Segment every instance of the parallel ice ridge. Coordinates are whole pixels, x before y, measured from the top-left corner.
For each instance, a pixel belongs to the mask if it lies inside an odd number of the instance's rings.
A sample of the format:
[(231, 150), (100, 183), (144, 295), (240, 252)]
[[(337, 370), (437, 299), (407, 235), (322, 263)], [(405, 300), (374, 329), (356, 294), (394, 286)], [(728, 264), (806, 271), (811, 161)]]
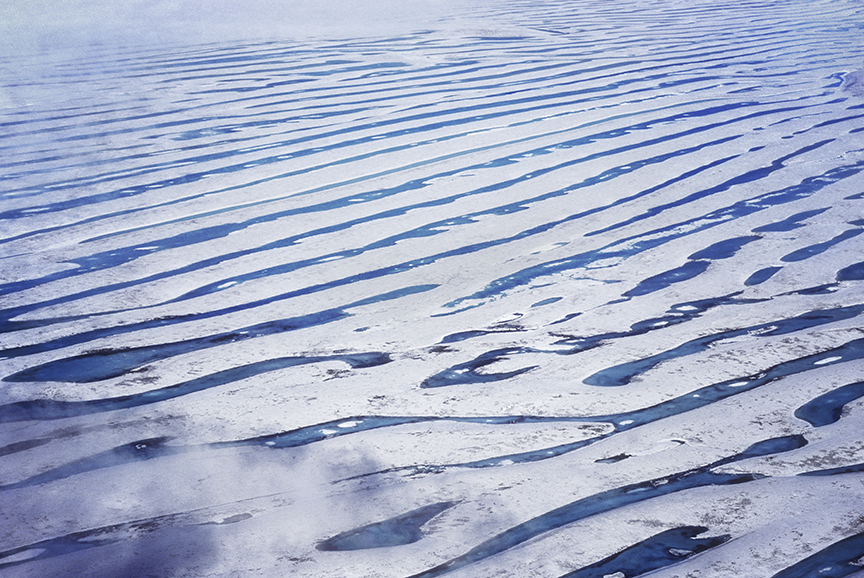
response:
[(426, 31), (384, 38), (257, 42), (134, 49), (98, 48), (72, 59), (49, 53), (3, 62), (0, 176), (0, 364), (0, 576), (55, 576), (566, 577), (813, 577), (861, 575), (864, 565), (861, 481), (864, 477), (864, 129), (862, 9), (855, 2), (583, 3), (526, 0), (476, 8)]

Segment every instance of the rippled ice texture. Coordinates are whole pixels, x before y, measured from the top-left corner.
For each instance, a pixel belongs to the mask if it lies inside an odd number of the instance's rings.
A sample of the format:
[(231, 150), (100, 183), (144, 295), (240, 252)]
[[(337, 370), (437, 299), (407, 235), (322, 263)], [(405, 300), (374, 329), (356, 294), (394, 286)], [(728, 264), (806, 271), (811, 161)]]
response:
[(166, 2), (30, 4), (3, 8), (0, 157), (0, 364), (0, 575), (12, 577), (511, 577), (818, 578), (864, 575), (864, 401), (864, 130), (862, 6), (853, 0), (784, 2), (503, 1), (356, 5), (264, 0), (238, 6), (181, 6)]

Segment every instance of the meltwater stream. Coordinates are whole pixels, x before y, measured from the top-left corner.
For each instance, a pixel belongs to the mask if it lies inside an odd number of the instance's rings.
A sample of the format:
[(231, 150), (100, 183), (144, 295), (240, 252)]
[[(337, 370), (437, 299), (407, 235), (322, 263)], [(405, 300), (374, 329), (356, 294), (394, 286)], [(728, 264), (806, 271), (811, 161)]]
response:
[(630, 578), (849, 577), (861, 573), (864, 375), (864, 121), (862, 7), (852, 0), (705, 2), (459, 1), (389, 6), (370, 27), (358, 5), (348, 28), (325, 27), (349, 17), (324, 2), (295, 2), (290, 13), (255, 4), (274, 22), (266, 39), (237, 19), (206, 35), (130, 34), (2, 45), (0, 94), (0, 574), (14, 578), (155, 576), (462, 577)]

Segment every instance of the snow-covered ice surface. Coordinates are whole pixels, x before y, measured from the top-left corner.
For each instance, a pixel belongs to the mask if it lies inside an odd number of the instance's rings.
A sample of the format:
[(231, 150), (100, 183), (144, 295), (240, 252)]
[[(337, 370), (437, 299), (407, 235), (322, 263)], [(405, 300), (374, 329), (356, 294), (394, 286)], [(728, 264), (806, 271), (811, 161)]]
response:
[(2, 377), (0, 407), (0, 576), (7, 577), (551, 577), (832, 577), (864, 575), (864, 94), (864, 8), (855, 0), (684, 2), (523, 0), (476, 6), (412, 33), (373, 35), (92, 48), (76, 55), (49, 50), (2, 62), (2, 260)]

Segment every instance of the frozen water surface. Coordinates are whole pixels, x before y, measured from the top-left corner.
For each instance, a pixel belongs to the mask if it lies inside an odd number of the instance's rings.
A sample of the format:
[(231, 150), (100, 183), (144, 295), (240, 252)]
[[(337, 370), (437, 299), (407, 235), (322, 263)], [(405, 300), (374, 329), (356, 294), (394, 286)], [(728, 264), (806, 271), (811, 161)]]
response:
[(158, 1), (149, 3), (68, 2), (50, 11), (42, 1), (3, 10), (0, 68), (0, 331), (0, 575), (12, 577), (454, 577), (777, 578), (861, 576), (864, 571), (864, 236), (864, 12), (855, 1), (749, 2), (535, 1), (343, 4), (257, 0), (243, 10), (217, 3), (197, 11)]

